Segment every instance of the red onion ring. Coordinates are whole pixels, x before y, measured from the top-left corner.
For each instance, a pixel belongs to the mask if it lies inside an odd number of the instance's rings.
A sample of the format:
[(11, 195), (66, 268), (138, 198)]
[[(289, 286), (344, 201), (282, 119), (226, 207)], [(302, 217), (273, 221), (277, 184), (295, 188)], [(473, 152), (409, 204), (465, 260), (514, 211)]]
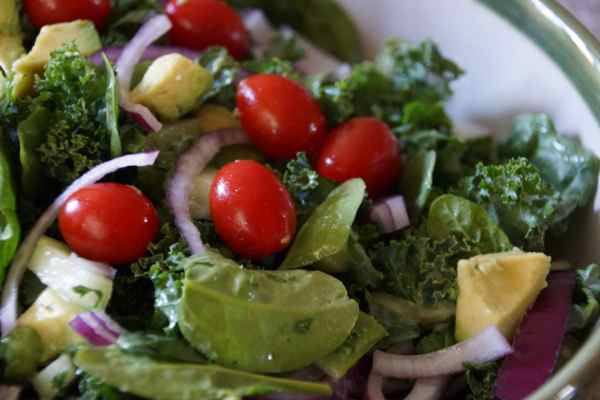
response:
[(158, 15), (149, 19), (140, 29), (129, 43), (125, 47), (116, 64), (116, 68), (118, 76), (121, 107), (128, 112), (138, 115), (151, 130), (156, 132), (162, 128), (162, 124), (156, 118), (149, 109), (140, 104), (133, 103), (129, 96), (132, 78), (135, 66), (143, 56), (147, 48), (154, 42), (170, 30), (172, 25), (168, 17), (164, 15)]
[(120, 331), (118, 333), (107, 327), (110, 325), (114, 326), (117, 324), (112, 321), (108, 322), (110, 319), (105, 313), (99, 314), (93, 311), (79, 314), (68, 323), (74, 331), (84, 338), (91, 344), (95, 346), (107, 346), (115, 344), (120, 335)]
[(383, 392), (383, 388), (384, 378), (380, 375), (372, 371), (368, 378), (367, 385), (366, 400), (386, 400)]
[(235, 144), (244, 144), (250, 142), (245, 133), (240, 129), (222, 129), (200, 136), (192, 146), (179, 158), (174, 175), (168, 184), (167, 193), (167, 200), (173, 212), (176, 225), (187, 243), (192, 254), (202, 254), (205, 249), (199, 231), (192, 221), (189, 204), (190, 193), (193, 188), (193, 181), (204, 169), (210, 160), (224, 147)]
[[(164, 55), (175, 53), (179, 54), (191, 59), (196, 59), (201, 53), (198, 51), (183, 47), (153, 45), (146, 48), (138, 61), (154, 60)], [(97, 65), (102, 65), (102, 53), (104, 53), (109, 60), (114, 63), (120, 58), (125, 48), (123, 47), (113, 46), (115, 47), (108, 47), (103, 49), (99, 52), (89, 57), (90, 61)]]
[(410, 222), (405, 202), (402, 196), (397, 195), (381, 200), (371, 207), (370, 214), (370, 219), (375, 223), (380, 226), (384, 233), (390, 233), (408, 227)]
[(8, 273), (1, 298), (0, 307), (0, 324), (3, 336), (9, 334), (15, 326), (18, 313), (17, 309), (18, 291), (21, 280), (39, 239), (55, 220), (61, 207), (70, 196), (81, 188), (94, 183), (111, 173), (123, 168), (135, 166), (139, 167), (153, 165), (158, 156), (158, 151), (157, 151), (122, 156), (96, 166), (76, 180), (58, 197), (54, 201), (36, 222), (18, 249)]
[(464, 363), (479, 364), (496, 360), (512, 353), (512, 348), (496, 327), (491, 326), (472, 338), (442, 350), (428, 354), (418, 355), (398, 355), (375, 351), (373, 359), (373, 371), (385, 377), (393, 377), (403, 379), (414, 379), (444, 375), (448, 375), (464, 371)]

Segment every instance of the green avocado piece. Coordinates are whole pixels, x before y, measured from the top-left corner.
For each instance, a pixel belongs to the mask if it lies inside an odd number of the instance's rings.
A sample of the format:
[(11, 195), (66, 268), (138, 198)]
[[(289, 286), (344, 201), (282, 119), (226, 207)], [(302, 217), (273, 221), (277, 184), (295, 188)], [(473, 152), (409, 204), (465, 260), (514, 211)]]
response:
[[(239, 400), (246, 396), (265, 395), (275, 393), (287, 393), (323, 396), (331, 396), (331, 389), (329, 385), (260, 375), (229, 369), (216, 365), (207, 365), (187, 363), (171, 363), (155, 361), (149, 358), (129, 355), (114, 348), (85, 348), (77, 352), (74, 358), (74, 363), (85, 372), (122, 391), (155, 400)], [(249, 331), (245, 331), (244, 334), (248, 335)]]
[(319, 205), (299, 231), (280, 269), (293, 269), (305, 267), (343, 251), (346, 247), (356, 215), (365, 195), (365, 182), (361, 179), (352, 179), (339, 186), (330, 193), (323, 203)]
[(2, 0), (0, 3), (0, 69), (1, 67), (6, 75), (11, 69), (13, 62), (25, 52), (22, 43), (20, 24), (17, 3), (15, 0)]
[(60, 48), (67, 43), (74, 42), (82, 55), (87, 56), (91, 55), (101, 50), (102, 46), (99, 35), (91, 21), (83, 20), (78, 20), (70, 22), (48, 25), (44, 26), (40, 31), (30, 52), (16, 61), (13, 65), (14, 72), (28, 74), (32, 74), (41, 72), (48, 61), (51, 53)]
[(331, 353), (343, 343), (350, 334), (357, 320), (359, 311), (357, 303), (349, 298), (343, 284), (335, 278), (318, 271), (271, 271), (247, 270), (211, 250), (204, 255), (190, 258), (185, 262), (186, 276), (183, 285), (183, 294), (179, 307), (179, 326), (184, 337), (208, 358), (223, 365), (249, 371), (271, 373), (287, 372), (305, 367)]
[(373, 317), (366, 313), (360, 312), (357, 322), (350, 335), (342, 345), (332, 353), (326, 357), (318, 361), (316, 365), (334, 379), (339, 379), (343, 377), (351, 367), (352, 367), (376, 344), (387, 335), (385, 328), (376, 321)]
[(143, 104), (160, 116), (164, 121), (175, 121), (192, 110), (199, 105), (199, 100), (212, 84), (212, 77), (209, 72), (193, 61), (179, 54), (174, 53), (163, 56), (155, 60), (150, 66), (139, 83), (131, 93), (131, 97), (134, 102)]
[(24, 326), (18, 326), (7, 336), (0, 339), (0, 369), (2, 372), (1, 377), (3, 382), (19, 383), (24, 382), (35, 373), (41, 361), (42, 349), (42, 343), (39, 334), (32, 328)]

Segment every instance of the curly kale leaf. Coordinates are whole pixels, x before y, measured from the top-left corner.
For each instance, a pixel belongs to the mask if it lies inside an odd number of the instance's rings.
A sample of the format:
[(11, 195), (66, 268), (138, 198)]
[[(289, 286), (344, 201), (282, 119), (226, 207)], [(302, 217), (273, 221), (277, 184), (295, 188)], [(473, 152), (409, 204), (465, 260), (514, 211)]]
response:
[(283, 176), (283, 182), (289, 192), (299, 205), (306, 205), (312, 192), (319, 186), (319, 175), (312, 167), (305, 153), (298, 153), (296, 158), (290, 161), (286, 164)]
[(493, 220), (501, 226), (515, 245), (531, 250), (543, 250), (545, 235), (547, 231), (553, 223), (555, 210), (558, 199), (556, 191), (543, 180), (537, 168), (525, 158), (516, 158), (499, 165), (488, 165), (478, 164), (474, 174), (463, 179), (458, 185), (456, 192), (461, 195), (483, 206)]
[(405, 232), (399, 239), (380, 243), (372, 248), (371, 255), (374, 264), (384, 275), (384, 288), (387, 292), (423, 305), (433, 305), (445, 301), (455, 301), (458, 294), (456, 278), (457, 274), (456, 267), (459, 260), (480, 254), (503, 251), (511, 249), (511, 243), (503, 232), (488, 216), (483, 208), (465, 199), (451, 195), (445, 195), (437, 198), (431, 205), (427, 219), (419, 226)]
[[(33, 142), (38, 146), (30, 147), (26, 146), (21, 148), (21, 159), (24, 151), (28, 153), (27, 158), (38, 160), (45, 175), (64, 185), (70, 183), (84, 172), (105, 160), (111, 156), (111, 132), (107, 125), (107, 75), (98, 69), (81, 55), (74, 44), (68, 44), (52, 53), (44, 73), (35, 83), (36, 95), (28, 106), (28, 110), (33, 114), (43, 112), (44, 118), (42, 123), (26, 120), (29, 131), (19, 135), (22, 142), (32, 142), (27, 137), (37, 137)], [(113, 151), (119, 139), (113, 134)]]
[(494, 387), (500, 365), (498, 362), (492, 362), (478, 365), (468, 364), (465, 365), (465, 375), (469, 392), (467, 399), (471, 400), (492, 400), (495, 398), (494, 393)]
[(588, 204), (592, 199), (596, 191), (600, 162), (592, 152), (584, 148), (577, 139), (558, 134), (552, 120), (545, 114), (532, 114), (518, 117), (514, 122), (512, 133), (507, 142), (502, 145), (500, 149), (503, 156), (507, 158), (524, 157), (537, 167), (541, 176), (553, 189), (559, 193), (554, 220), (553, 232), (564, 231), (568, 223), (568, 219), (575, 210)]

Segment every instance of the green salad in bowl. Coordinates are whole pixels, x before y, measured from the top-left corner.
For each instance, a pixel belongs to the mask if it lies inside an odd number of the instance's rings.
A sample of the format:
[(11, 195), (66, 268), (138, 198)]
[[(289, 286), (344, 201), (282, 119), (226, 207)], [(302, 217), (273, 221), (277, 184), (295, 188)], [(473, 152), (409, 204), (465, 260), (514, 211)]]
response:
[(374, 60), (364, 60), (357, 28), (341, 6), (332, 1), (88, 0), (83, 1), (5, 0), (0, 3), (0, 211), (0, 273), (3, 283), (0, 308), (0, 397), (4, 399), (319, 399), (358, 400), (458, 398), (516, 400), (535, 392), (576, 351), (596, 323), (600, 307), (600, 267), (551, 258), (551, 247), (564, 237), (576, 214), (594, 200), (600, 165), (598, 158), (574, 138), (558, 132), (550, 115), (522, 112), (506, 138), (484, 135), (467, 138), (445, 111), (454, 81), (466, 73), (431, 41), (416, 43), (392, 37)]

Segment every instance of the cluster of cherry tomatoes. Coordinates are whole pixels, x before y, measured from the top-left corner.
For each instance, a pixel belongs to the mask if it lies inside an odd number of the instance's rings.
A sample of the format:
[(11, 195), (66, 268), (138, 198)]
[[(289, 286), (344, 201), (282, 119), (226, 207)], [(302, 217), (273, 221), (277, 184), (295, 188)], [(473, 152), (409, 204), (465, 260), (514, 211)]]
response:
[[(367, 117), (354, 118), (328, 131), (327, 121), (318, 104), (300, 84), (290, 79), (275, 75), (254, 75), (240, 82), (237, 91), (237, 106), (242, 126), (256, 147), (273, 160), (282, 161), (294, 158), (298, 152), (306, 152), (319, 174), (334, 181), (341, 182), (360, 176), (365, 182), (370, 196), (374, 198), (388, 194), (400, 174), (401, 156), (399, 145), (387, 125), (378, 119)], [(223, 167), (214, 179), (210, 193), (211, 215), (220, 236), (238, 254), (255, 260), (285, 249), (292, 241), (296, 228), (296, 213), (290, 195), (274, 173), (264, 166), (253, 161), (237, 161)], [(132, 261), (141, 256), (158, 228), (158, 217), (150, 202), (140, 192), (115, 184), (100, 184), (82, 190), (75, 194), (63, 209), (59, 219), (61, 231), (69, 245), (78, 253), (93, 259), (115, 263)], [(249, 48), (249, 37), (238, 14), (222, 0), (169, 0), (164, 7), (172, 22), (171, 40), (174, 44), (199, 49), (212, 45), (224, 45), (236, 57), (245, 57)], [(100, 29), (104, 26), (111, 11), (110, 0), (25, 0), (25, 6), (31, 20), (37, 26), (82, 18), (92, 19)]]

